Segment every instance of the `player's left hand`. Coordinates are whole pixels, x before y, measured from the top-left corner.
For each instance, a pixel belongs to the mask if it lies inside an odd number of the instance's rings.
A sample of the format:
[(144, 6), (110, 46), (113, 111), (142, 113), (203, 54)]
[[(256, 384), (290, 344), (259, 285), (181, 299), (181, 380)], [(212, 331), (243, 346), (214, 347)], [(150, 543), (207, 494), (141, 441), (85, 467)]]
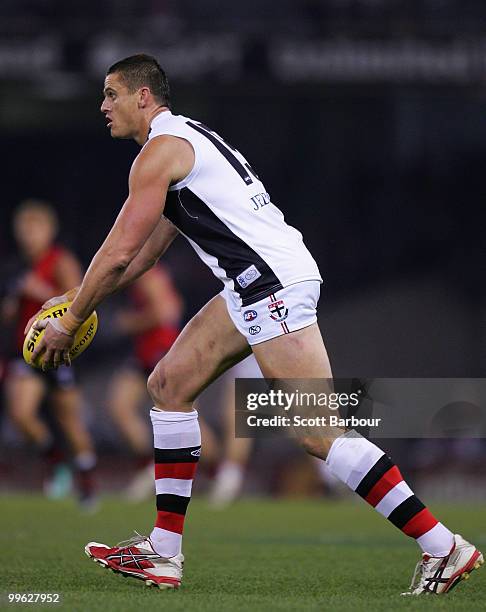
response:
[(39, 355), (44, 353), (44, 357), (42, 363), (42, 370), (45, 371), (52, 368), (56, 369), (61, 365), (66, 364), (70, 367), (71, 363), (69, 351), (73, 344), (74, 340), (74, 336), (66, 332), (59, 320), (43, 319), (35, 322), (34, 328), (38, 330), (45, 330), (44, 335), (32, 355), (33, 363)]
[(59, 296), (55, 296), (44, 302), (39, 311), (31, 317), (25, 327), (24, 331), (24, 335), (26, 334), (35, 320), (46, 310), (53, 306), (63, 303), (73, 301), (76, 295), (79, 290), (79, 286), (77, 286), (72, 289), (68, 291), (64, 294)]

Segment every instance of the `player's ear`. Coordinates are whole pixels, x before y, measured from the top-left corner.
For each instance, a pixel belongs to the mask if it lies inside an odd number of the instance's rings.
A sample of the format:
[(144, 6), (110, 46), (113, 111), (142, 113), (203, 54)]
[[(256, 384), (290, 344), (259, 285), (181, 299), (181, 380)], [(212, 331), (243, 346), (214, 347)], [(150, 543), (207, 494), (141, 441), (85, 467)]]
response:
[(138, 104), (139, 108), (145, 108), (148, 104), (151, 93), (148, 87), (141, 87), (139, 91), (139, 97)]

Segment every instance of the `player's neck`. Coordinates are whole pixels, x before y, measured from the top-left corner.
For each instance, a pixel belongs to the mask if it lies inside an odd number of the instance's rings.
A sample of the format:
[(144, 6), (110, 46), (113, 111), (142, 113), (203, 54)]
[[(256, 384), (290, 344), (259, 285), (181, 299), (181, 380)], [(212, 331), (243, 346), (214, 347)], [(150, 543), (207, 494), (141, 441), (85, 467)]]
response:
[(151, 125), (155, 118), (160, 115), (170, 110), (167, 106), (156, 106), (149, 112), (144, 120), (143, 126), (135, 140), (140, 146), (143, 146), (147, 140), (150, 132)]

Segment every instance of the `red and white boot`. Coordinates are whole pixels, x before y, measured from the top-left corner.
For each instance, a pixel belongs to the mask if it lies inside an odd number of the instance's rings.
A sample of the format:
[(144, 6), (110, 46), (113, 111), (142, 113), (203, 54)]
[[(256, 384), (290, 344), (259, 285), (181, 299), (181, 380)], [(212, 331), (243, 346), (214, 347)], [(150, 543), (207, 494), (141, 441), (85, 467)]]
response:
[(472, 571), (480, 568), (484, 561), (482, 553), (456, 533), (454, 537), (454, 544), (449, 554), (445, 557), (433, 557), (424, 553), (421, 561), (417, 564), (409, 591), (401, 595), (446, 594), (462, 580), (468, 579)]
[(161, 589), (175, 589), (180, 586), (182, 578), (184, 557), (182, 553), (172, 558), (165, 558), (156, 553), (149, 538), (138, 534), (129, 540), (121, 542), (113, 548), (101, 543), (91, 542), (85, 546), (85, 553), (96, 562), (106, 568), (118, 573), (143, 580), (147, 586), (155, 586)]

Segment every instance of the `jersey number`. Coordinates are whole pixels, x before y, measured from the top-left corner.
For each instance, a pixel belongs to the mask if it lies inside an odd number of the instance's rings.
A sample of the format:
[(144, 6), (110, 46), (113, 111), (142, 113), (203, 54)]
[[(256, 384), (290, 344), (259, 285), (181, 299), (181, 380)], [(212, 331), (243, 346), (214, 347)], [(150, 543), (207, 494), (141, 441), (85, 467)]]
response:
[(194, 129), (207, 138), (213, 144), (232, 166), (242, 179), (247, 186), (253, 183), (251, 175), (257, 180), (260, 180), (258, 176), (248, 163), (249, 162), (242, 163), (236, 156), (234, 152), (238, 153), (238, 151), (225, 142), (221, 137), (201, 123), (194, 123), (188, 120), (187, 125)]

